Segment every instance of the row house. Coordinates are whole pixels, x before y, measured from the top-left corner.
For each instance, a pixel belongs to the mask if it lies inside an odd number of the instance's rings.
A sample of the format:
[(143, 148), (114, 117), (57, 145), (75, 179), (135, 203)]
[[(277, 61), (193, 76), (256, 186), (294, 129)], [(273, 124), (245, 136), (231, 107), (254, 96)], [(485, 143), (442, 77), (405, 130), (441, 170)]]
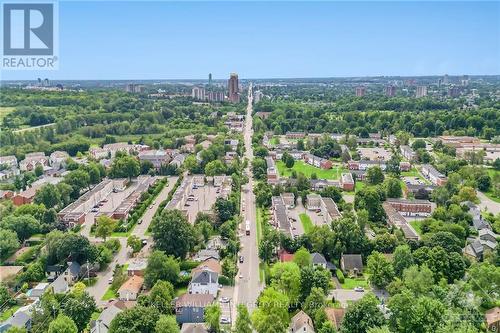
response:
[(447, 177), (435, 169), (432, 165), (428, 164), (426, 164), (422, 166), (421, 171), (422, 175), (428, 179), (435, 185), (440, 186), (444, 185), (447, 181)]
[(406, 220), (390, 203), (386, 201), (382, 205), (387, 218), (388, 225), (396, 227), (401, 229), (406, 240), (418, 240), (419, 238), (418, 234), (411, 227)]
[(274, 160), (269, 156), (268, 156), (264, 159), (266, 160), (267, 168), (266, 172), (267, 178), (267, 182), (270, 184), (277, 184), (279, 181), (279, 177), (277, 169)]
[(19, 167), (21, 171), (34, 171), (37, 166), (48, 167), (49, 163), (49, 160), (45, 154), (46, 153), (40, 152), (36, 152), (32, 153), (26, 154), (25, 159), (20, 162), (19, 163)]
[(445, 145), (447, 145), (453, 147), (460, 147), (465, 144), (479, 144), (480, 142), (481, 141), (477, 138), (468, 136), (439, 136), (438, 139), (439, 140)]
[(14, 167), (15, 168), (11, 168), (5, 169), (0, 171), (0, 181), (9, 179), (19, 175), (20, 173), (19, 169)]
[(410, 146), (406, 145), (402, 145), (401, 147), (400, 145), (400, 151), (403, 157), (412, 162), (416, 160), (417, 156), (416, 153)]
[(342, 189), (345, 191), (353, 191), (355, 187), (354, 179), (353, 178), (351, 173), (342, 173), (340, 180), (340, 184)]
[(335, 220), (339, 219), (342, 216), (335, 202), (330, 198), (325, 197), (324, 199), (322, 196), (321, 201), (321, 208), (320, 208), (323, 215), (323, 218), (324, 222), (328, 224)]
[(171, 156), (164, 150), (145, 150), (147, 151), (143, 151), (139, 152), (138, 157), (141, 162), (146, 161), (147, 161), (151, 162), (155, 169), (158, 170), (162, 167), (160, 166), (166, 165), (172, 160)]
[(402, 161), (399, 164), (400, 171), (406, 172), (404, 171), (410, 171), (412, 167), (411, 163), (410, 162)]
[(287, 139), (301, 139), (305, 138), (306, 134), (305, 132), (286, 132), (285, 136), (286, 136)]
[(305, 154), (303, 158), (306, 163), (322, 169), (331, 169), (333, 165), (332, 161), (314, 155), (309, 153)]
[(399, 199), (388, 199), (387, 201), (394, 209), (400, 213), (405, 216), (429, 216), (432, 212), (432, 203), (427, 200), (419, 200), (413, 199), (415, 200)]
[(348, 161), (348, 166), (349, 170), (366, 170), (371, 167), (375, 166), (379, 166), (382, 170), (386, 170), (386, 163), (382, 161), (378, 161), (362, 160), (358, 161), (350, 160), (352, 161)]
[(307, 194), (306, 199), (306, 203), (308, 211), (309, 210), (316, 210), (321, 209), (321, 197), (319, 194), (313, 193), (309, 193), (311, 194)]
[(281, 196), (272, 196), (272, 217), (275, 227), (288, 236), (292, 236), (291, 226), (286, 209), (286, 206)]
[(16, 168), (18, 164), (17, 158), (13, 155), (10, 155), (6, 156), (0, 156), (0, 165), (3, 165), (7, 167), (8, 168)]

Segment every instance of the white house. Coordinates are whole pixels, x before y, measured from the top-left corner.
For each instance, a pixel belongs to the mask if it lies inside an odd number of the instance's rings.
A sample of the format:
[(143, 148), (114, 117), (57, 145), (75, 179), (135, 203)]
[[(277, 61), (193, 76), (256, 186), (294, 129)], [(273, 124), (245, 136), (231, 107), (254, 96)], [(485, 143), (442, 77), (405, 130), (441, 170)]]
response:
[(190, 294), (210, 294), (216, 297), (218, 290), (218, 273), (210, 270), (201, 270), (203, 271), (196, 272), (193, 276), (188, 289)]

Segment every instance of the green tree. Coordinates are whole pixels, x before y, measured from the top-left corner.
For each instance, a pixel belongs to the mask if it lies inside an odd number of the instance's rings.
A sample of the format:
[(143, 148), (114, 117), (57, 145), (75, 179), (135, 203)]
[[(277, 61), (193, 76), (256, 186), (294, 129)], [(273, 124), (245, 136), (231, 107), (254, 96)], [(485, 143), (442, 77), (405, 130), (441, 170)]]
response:
[(17, 216), (11, 215), (2, 219), (0, 223), (0, 228), (7, 229), (15, 231), (20, 241), (22, 241), (30, 237), (35, 233), (39, 232), (40, 228), (40, 224), (37, 219), (30, 215), (23, 215)]
[(393, 259), (393, 264), (395, 275), (402, 278), (403, 271), (407, 268), (413, 265), (414, 262), (410, 247), (407, 245), (401, 245), (395, 248)]
[(433, 273), (425, 264), (420, 267), (414, 265), (404, 270), (403, 275), (403, 284), (416, 295), (422, 295), (427, 294), (432, 287), (434, 283)]
[(367, 268), (370, 273), (370, 281), (376, 286), (380, 288), (384, 288), (391, 282), (394, 277), (394, 270), (391, 264), (382, 253), (375, 251), (374, 250), (367, 260)]
[(367, 180), (369, 184), (373, 185), (382, 184), (384, 180), (384, 176), (382, 171), (380, 167), (376, 166), (368, 168), (367, 175)]
[(237, 333), (252, 333), (252, 325), (250, 316), (247, 307), (243, 304), (238, 304), (237, 307), (237, 315), (234, 332)]
[(37, 177), (41, 177), (39, 176), (43, 175), (44, 170), (42, 164), (41, 166), (40, 164), (36, 166), (34, 172), (36, 176)]
[(149, 296), (151, 305), (158, 309), (161, 314), (171, 314), (173, 309), (172, 302), (175, 296), (174, 288), (171, 283), (166, 281), (158, 280), (154, 285), (151, 291)]
[(398, 198), (402, 197), (403, 193), (402, 192), (402, 188), (399, 180), (394, 178), (389, 178), (385, 180), (386, 196), (389, 198)]
[(73, 321), (72, 319), (65, 315), (61, 314), (57, 317), (57, 318), (50, 323), (48, 329), (48, 333), (77, 333), (78, 329), (76, 325)]
[(296, 263), (290, 262), (278, 262), (272, 266), (270, 274), (271, 276), (271, 284), (275, 289), (284, 293), (292, 303), (296, 303), (298, 300), (300, 292), (300, 270)]
[(111, 322), (109, 329), (109, 333), (117, 333), (140, 332), (155, 332), (156, 325), (160, 317), (160, 313), (156, 308), (137, 305), (133, 308), (127, 309), (117, 314)]
[(37, 190), (33, 201), (37, 204), (42, 204), (48, 209), (56, 207), (61, 204), (61, 196), (58, 189), (55, 185), (49, 183), (44, 185), (39, 189)]
[(321, 288), (313, 287), (309, 296), (305, 300), (303, 307), (304, 312), (305, 312), (312, 318), (317, 318), (319, 312), (324, 311), (325, 301), (325, 296), (324, 292)]
[(131, 248), (133, 253), (135, 253), (139, 252), (142, 248), (142, 243), (141, 239), (137, 236), (136, 235), (132, 235), (128, 237), (127, 242), (127, 246)]
[(178, 258), (185, 258), (188, 252), (192, 250), (197, 242), (197, 236), (194, 228), (187, 220), (184, 214), (178, 210), (164, 210), (160, 215), (154, 218), (151, 227), (156, 249), (163, 251), (168, 255), (172, 255)]
[(121, 157), (115, 157), (111, 166), (109, 174), (113, 178), (129, 178), (129, 180), (134, 177), (137, 177), (140, 173), (140, 164), (138, 160), (132, 156), (126, 155)]
[(171, 256), (166, 255), (163, 251), (154, 251), (148, 259), (148, 263), (144, 273), (145, 283), (146, 287), (150, 287), (156, 284), (158, 280), (167, 281), (171, 283), (176, 283), (180, 272), (180, 267), (178, 262)]
[(342, 332), (349, 333), (365, 333), (369, 329), (375, 327), (381, 327), (386, 323), (383, 315), (377, 306), (379, 302), (373, 294), (367, 294), (362, 299), (351, 305), (348, 308), (345, 315), (342, 326)]
[(16, 232), (15, 232), (11, 230), (4, 229), (0, 229), (0, 258), (5, 258), (7, 257), (20, 246), (20, 245)]
[(210, 305), (205, 308), (204, 319), (208, 326), (211, 332), (219, 333), (220, 331), (220, 323), (221, 309), (219, 304), (215, 303)]
[(252, 321), (254, 329), (259, 333), (268, 333), (273, 332), (280, 333), (284, 333), (286, 330), (290, 321), (288, 313), (289, 303), (289, 298), (284, 294), (271, 287), (267, 287), (261, 294), (258, 299), (258, 307), (252, 314)]
[(308, 250), (303, 247), (300, 248), (300, 249), (295, 252), (293, 259), (294, 263), (295, 263), (301, 268), (305, 267), (313, 265), (312, 264), (312, 259), (311, 255)]
[(214, 160), (206, 164), (205, 169), (205, 175), (209, 177), (212, 177), (216, 175), (220, 175), (225, 173), (226, 171), (226, 167), (224, 163), (222, 161), (218, 160)]
[(115, 229), (117, 224), (117, 221), (105, 215), (102, 215), (97, 218), (97, 226), (95, 232), (96, 237), (101, 237), (105, 242), (107, 237), (111, 236), (111, 235)]
[(93, 313), (96, 309), (96, 304), (94, 298), (86, 292), (84, 292), (81, 294), (73, 292), (70, 296), (65, 299), (62, 305), (62, 312), (70, 318), (71, 318), (80, 332), (84, 330), (87, 326), (90, 320)]
[(180, 333), (180, 330), (176, 320), (174, 316), (170, 316), (162, 315), (161, 317), (160, 315), (158, 322), (156, 323), (155, 330), (156, 333)]

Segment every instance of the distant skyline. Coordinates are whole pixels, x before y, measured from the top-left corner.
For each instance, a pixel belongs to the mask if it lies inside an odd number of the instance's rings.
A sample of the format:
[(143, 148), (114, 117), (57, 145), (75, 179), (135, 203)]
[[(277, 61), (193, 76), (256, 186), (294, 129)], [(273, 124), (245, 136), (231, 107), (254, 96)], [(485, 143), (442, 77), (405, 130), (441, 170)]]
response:
[(92, 1), (88, 2), (60, 1), (59, 6), (59, 35), (60, 62), (58, 71), (2, 71), (1, 80), (48, 78), (52, 80), (82, 80), (203, 79), (212, 73), (214, 79), (227, 79), (230, 72), (237, 72), (240, 78), (276, 78), (388, 76), (463, 75), (500, 75), (500, 2), (470, 2), (452, 1), (430, 2), (177, 2)]

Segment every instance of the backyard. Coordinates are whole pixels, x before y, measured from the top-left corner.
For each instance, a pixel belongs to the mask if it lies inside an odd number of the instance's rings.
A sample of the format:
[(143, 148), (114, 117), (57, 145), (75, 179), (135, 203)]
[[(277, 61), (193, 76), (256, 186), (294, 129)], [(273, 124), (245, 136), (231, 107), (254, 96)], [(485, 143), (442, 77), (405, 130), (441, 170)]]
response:
[(285, 164), (281, 161), (277, 161), (276, 165), (277, 165), (278, 170), (281, 177), (290, 177), (292, 173), (292, 169), (298, 173), (303, 173), (306, 177), (311, 178), (311, 174), (316, 174), (318, 179), (329, 179), (334, 180), (339, 179), (342, 172), (345, 172), (345, 169), (341, 166), (335, 166), (331, 169), (322, 169), (309, 165), (302, 161), (295, 161), (293, 168), (286, 168)]
[(497, 196), (494, 191), (495, 184), (497, 184), (500, 180), (500, 171), (492, 169), (488, 169), (488, 173), (491, 179), (491, 184), (490, 189), (486, 192), (483, 193), (490, 199), (496, 202), (500, 203), (500, 196)]

